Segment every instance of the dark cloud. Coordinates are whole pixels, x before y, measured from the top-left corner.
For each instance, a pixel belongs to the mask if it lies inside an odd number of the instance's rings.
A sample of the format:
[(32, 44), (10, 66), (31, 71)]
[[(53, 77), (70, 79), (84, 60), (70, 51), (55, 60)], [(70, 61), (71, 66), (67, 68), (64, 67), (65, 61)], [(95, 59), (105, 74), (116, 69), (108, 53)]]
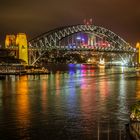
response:
[(70, 25), (82, 23), (84, 18), (93, 18), (94, 24), (108, 28), (122, 37), (127, 41), (132, 44), (136, 44), (136, 41), (140, 40), (140, 8), (139, 10), (140, 1), (136, 0), (130, 1), (132, 0), (69, 0), (71, 1), (65, 0), (26, 0), (22, 1), (16, 0), (8, 1), (10, 0), (2, 0), (0, 6), (0, 28), (1, 26), (0, 34), (0, 38), (1, 42), (5, 39), (5, 34), (9, 34), (21, 32), (25, 32), (28, 36), (28, 40), (32, 38), (47, 31), (60, 26)]

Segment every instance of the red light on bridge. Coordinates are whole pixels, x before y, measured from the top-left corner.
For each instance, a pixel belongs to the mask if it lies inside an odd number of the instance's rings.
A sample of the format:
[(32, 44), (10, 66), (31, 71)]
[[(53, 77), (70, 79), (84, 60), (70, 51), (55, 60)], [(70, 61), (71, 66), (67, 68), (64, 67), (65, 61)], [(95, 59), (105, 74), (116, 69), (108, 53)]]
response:
[(88, 19), (90, 20), (84, 19), (84, 24), (87, 25), (92, 25), (93, 23), (93, 22), (92, 18)]
[(103, 47), (109, 47), (111, 45), (107, 42), (97, 42), (96, 45)]

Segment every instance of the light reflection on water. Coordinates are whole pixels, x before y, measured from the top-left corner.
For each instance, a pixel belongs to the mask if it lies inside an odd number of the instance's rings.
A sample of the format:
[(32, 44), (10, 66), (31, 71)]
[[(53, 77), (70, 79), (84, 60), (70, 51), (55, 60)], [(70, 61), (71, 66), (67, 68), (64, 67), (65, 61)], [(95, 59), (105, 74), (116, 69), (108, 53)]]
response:
[[(125, 135), (125, 125), (129, 120), (129, 108), (136, 100), (140, 99), (139, 87), (140, 83), (139, 79), (133, 78), (136, 73), (121, 73), (122, 71), (114, 69), (100, 69), (100, 70), (88, 67), (88, 70), (83, 65), (81, 70), (79, 64), (77, 69), (72, 65), (68, 69), (68, 71), (58, 71), (49, 75), (38, 75), (13, 76), (9, 77), (4, 81), (0, 81), (0, 139), (34, 139), (42, 139), (40, 140), (49, 139), (95, 139), (105, 140), (112, 139), (116, 140), (120, 139), (124, 139)], [(123, 72), (126, 70), (123, 68)]]

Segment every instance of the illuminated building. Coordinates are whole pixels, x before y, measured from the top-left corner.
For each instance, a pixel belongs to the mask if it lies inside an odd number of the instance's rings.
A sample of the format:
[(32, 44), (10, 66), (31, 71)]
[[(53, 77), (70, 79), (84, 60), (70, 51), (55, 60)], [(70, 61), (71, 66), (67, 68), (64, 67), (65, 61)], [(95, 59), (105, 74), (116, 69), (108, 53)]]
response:
[(1, 48), (0, 49), (0, 73), (14, 73), (21, 72), (25, 71), (25, 66), (24, 68), (25, 62), (23, 60), (15, 58), (15, 56), (11, 55), (11, 53), (9, 49)]
[(25, 61), (27, 65), (28, 63), (28, 53), (27, 40), (26, 34), (22, 33), (18, 33), (20, 34), (17, 34), (16, 41), (16, 45), (18, 46), (19, 52), (19, 59), (21, 59)]
[(16, 39), (15, 35), (6, 35), (5, 44), (6, 49), (7, 48), (13, 46), (17, 45), (16, 44)]
[(93, 46), (94, 44), (94, 36), (92, 35), (88, 35), (88, 44), (89, 46)]

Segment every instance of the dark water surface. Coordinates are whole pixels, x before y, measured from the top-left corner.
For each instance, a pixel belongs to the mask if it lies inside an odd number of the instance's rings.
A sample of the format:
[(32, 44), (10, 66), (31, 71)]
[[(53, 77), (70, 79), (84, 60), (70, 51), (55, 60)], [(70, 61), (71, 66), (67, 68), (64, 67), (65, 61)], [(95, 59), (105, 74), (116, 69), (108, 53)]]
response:
[(132, 73), (131, 69), (125, 68), (95, 69), (94, 67), (81, 65), (70, 65), (65, 67), (66, 69), (62, 71), (63, 66), (60, 66), (61, 70), (53, 72), (48, 75), (38, 75), (8, 76), (6, 80), (1, 80), (0, 83), (0, 140), (53, 140), (55, 139), (62, 140), (124, 140), (126, 136), (125, 131), (125, 126), (129, 121), (129, 116), (130, 106), (136, 101), (140, 99), (140, 79), (135, 77), (137, 73)]

